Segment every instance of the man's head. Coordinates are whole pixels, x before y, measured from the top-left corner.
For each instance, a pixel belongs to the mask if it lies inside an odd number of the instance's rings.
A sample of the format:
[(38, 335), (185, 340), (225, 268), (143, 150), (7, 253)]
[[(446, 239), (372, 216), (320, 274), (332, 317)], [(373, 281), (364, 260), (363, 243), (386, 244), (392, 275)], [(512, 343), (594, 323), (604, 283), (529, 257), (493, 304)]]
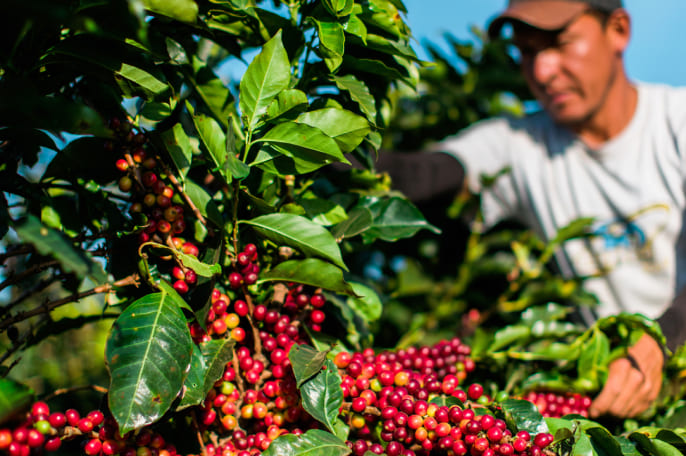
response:
[(630, 39), (630, 19), (619, 0), (510, 0), (508, 8), (490, 24), (489, 31), (490, 36), (498, 35), (504, 24), (509, 23), (513, 26), (513, 41), (520, 51), (522, 71), (534, 95), (548, 113), (559, 123), (571, 126), (583, 125), (604, 110), (608, 102), (613, 102), (613, 95), (617, 86), (626, 82), (623, 64), (623, 53)]

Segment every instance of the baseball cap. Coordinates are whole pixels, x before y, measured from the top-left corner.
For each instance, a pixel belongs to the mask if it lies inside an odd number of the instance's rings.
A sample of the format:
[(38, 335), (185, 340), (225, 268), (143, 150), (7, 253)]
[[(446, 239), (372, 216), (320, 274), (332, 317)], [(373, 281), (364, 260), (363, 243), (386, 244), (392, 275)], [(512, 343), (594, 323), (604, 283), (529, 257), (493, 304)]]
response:
[(622, 0), (509, 0), (507, 9), (493, 20), (489, 26), (488, 33), (491, 38), (496, 37), (500, 32), (504, 24), (513, 20), (520, 21), (540, 29), (553, 31), (562, 29), (581, 13), (589, 9), (611, 12), (618, 8), (623, 8)]

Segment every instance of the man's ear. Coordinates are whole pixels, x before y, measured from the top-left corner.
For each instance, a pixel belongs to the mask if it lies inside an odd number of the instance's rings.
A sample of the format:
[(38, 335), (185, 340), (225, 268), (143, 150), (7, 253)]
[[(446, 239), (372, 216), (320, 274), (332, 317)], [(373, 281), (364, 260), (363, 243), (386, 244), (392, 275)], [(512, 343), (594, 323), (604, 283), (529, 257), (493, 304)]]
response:
[(607, 20), (606, 26), (606, 30), (616, 51), (621, 54), (628, 46), (631, 36), (631, 19), (629, 14), (624, 8), (619, 8), (611, 13)]

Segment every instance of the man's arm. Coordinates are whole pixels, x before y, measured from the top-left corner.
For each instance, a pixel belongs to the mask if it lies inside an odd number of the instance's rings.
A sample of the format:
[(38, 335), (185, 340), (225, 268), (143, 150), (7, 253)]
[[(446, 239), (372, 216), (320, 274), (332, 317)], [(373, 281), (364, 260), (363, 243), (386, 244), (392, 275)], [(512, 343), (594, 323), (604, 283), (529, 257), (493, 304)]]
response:
[(423, 203), (435, 198), (448, 195), (454, 195), (462, 189), (465, 173), (463, 167), (455, 157), (447, 153), (437, 152), (389, 152), (381, 151), (375, 165), (376, 171), (385, 172), (390, 176), (393, 188), (399, 190), (414, 203)]
[[(619, 359), (610, 364), (609, 368), (608, 379), (602, 390), (593, 402), (589, 411), (592, 417), (609, 414), (619, 417), (633, 417), (647, 409), (659, 394), (662, 384), (662, 374), (664, 362), (664, 357), (661, 347), (651, 336), (645, 334), (636, 344), (629, 349), (627, 357)], [(673, 351), (686, 341), (686, 288), (678, 295), (664, 314), (657, 320), (660, 325), (667, 342), (667, 347)]]
[(684, 287), (673, 301), (672, 304), (658, 320), (657, 320), (667, 341), (667, 346), (671, 351), (675, 350), (686, 341), (686, 289)]

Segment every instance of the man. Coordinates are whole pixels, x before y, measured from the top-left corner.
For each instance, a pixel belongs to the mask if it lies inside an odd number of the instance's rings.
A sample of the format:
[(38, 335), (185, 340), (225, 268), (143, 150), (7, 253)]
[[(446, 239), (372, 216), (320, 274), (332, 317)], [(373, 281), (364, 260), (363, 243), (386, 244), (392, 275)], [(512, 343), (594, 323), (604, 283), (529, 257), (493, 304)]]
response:
[[(508, 8), (490, 24), (489, 34), (496, 37), (506, 23), (512, 26), (513, 40), (521, 55), (521, 71), (543, 110), (520, 119), (498, 118), (478, 123), (467, 130), (434, 146), (435, 154), (381, 154), (379, 169), (388, 171), (398, 187), (412, 199), (421, 200), (460, 187), (464, 175), (471, 190), (482, 194), (482, 208), (487, 225), (505, 218), (517, 218), (545, 239), (552, 239), (559, 228), (580, 217), (595, 217), (595, 237), (568, 243), (555, 259), (564, 275), (597, 276), (586, 283), (602, 302), (597, 315), (583, 315), (589, 323), (599, 316), (625, 312), (640, 313), (658, 319), (672, 349), (686, 340), (686, 292), (680, 293), (686, 285), (686, 233), (682, 233), (686, 203), (684, 184), (686, 163), (686, 90), (630, 82), (624, 68), (623, 55), (630, 38), (630, 18), (619, 0), (510, 0)], [(648, 408), (660, 391), (664, 356), (658, 343), (647, 334), (629, 349), (628, 356), (611, 363), (608, 380), (590, 408), (591, 416), (610, 415), (631, 418)], [(481, 189), (479, 175), (493, 175), (507, 166), (512, 171), (498, 179), (492, 188)]]

